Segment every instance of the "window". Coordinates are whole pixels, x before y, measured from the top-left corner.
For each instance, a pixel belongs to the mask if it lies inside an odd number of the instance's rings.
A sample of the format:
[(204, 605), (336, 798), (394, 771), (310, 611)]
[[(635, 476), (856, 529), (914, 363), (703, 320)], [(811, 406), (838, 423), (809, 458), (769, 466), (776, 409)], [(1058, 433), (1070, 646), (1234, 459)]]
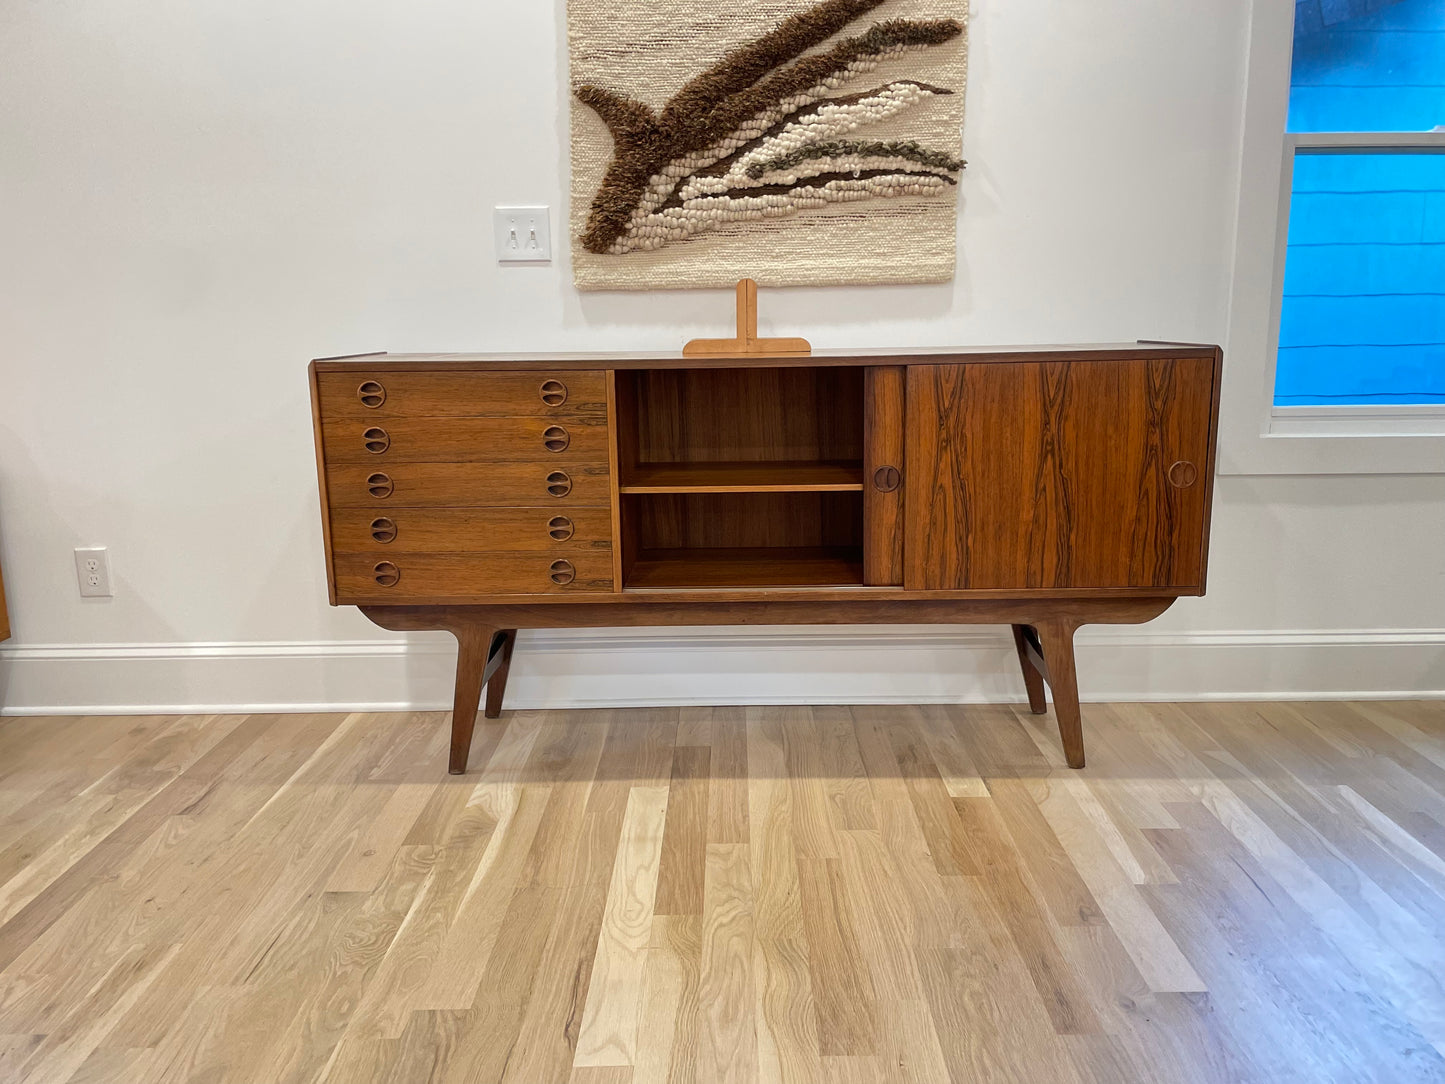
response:
[(1273, 402), (1278, 416), (1298, 407), (1300, 416), (1320, 416), (1319, 407), (1416, 407), (1445, 403), (1445, 0), (1298, 0), (1295, 13), (1284, 174), (1288, 219), (1279, 302)]

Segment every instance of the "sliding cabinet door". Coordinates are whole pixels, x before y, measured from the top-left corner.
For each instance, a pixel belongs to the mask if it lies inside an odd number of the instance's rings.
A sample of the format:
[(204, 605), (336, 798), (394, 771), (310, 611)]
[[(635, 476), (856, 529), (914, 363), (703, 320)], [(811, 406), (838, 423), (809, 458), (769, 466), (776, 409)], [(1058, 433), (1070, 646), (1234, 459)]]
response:
[(1012, 362), (908, 366), (906, 394), (907, 450), (905, 584), (910, 589), (1029, 590), (1091, 588), (1168, 588), (1185, 592), (1202, 590), (1209, 487), (1214, 359), (1095, 360), (1064, 362)]

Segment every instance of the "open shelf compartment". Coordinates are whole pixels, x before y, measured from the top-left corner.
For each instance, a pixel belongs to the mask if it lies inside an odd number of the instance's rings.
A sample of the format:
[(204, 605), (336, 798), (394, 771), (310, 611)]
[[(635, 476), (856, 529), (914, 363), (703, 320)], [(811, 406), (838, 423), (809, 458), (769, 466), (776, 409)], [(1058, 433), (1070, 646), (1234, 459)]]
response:
[(719, 492), (833, 490), (861, 490), (863, 450), (863, 370), (859, 367), (753, 367), (618, 371), (616, 380), (619, 486), (621, 492)]
[(616, 392), (617, 474), (624, 590), (673, 590), (677, 588), (852, 587), (863, 584), (863, 371), (857, 367), (758, 367), (743, 369), (618, 370)]
[(863, 370), (859, 367), (757, 367), (617, 371), (615, 395), (623, 589), (651, 589), (857, 586), (862, 584), (863, 426)]
[(862, 494), (858, 492), (763, 492), (759, 493), (705, 493), (633, 494), (622, 497), (624, 587), (628, 589), (760, 587), (857, 586), (862, 584)]

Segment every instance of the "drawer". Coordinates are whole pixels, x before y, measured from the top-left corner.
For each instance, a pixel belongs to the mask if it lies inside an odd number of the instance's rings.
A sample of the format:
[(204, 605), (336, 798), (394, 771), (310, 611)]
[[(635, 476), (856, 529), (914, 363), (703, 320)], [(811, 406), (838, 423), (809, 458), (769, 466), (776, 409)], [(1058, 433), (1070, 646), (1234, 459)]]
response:
[(374, 372), (321, 372), (316, 375), (323, 420), (372, 421), (399, 417), (582, 416), (605, 418), (607, 409), (604, 371), (579, 371), (413, 372), (379, 369)]
[(606, 463), (581, 466), (540, 462), (484, 463), (373, 463), (366, 465), (330, 466), (326, 469), (328, 502), (333, 509), (356, 508), (491, 506), (566, 508), (582, 505), (610, 507), (610, 477)]
[(322, 421), (327, 463), (389, 463), (438, 461), (492, 463), (522, 460), (537, 462), (607, 463), (607, 423), (603, 418), (398, 418), (370, 425), (349, 421)]
[(333, 563), (338, 602), (360, 599), (388, 601), (395, 599), (443, 599), (492, 594), (530, 594), (610, 592), (612, 588), (612, 558), (609, 550), (586, 550), (567, 552), (560, 550), (537, 553), (456, 553), (334, 554)]
[(459, 508), (398, 507), (383, 509), (360, 508), (336, 509), (331, 518), (332, 549), (338, 553), (454, 553), (460, 551), (556, 552), (570, 554), (579, 550), (610, 550), (611, 522), (610, 508), (603, 506), (562, 509), (541, 507)]

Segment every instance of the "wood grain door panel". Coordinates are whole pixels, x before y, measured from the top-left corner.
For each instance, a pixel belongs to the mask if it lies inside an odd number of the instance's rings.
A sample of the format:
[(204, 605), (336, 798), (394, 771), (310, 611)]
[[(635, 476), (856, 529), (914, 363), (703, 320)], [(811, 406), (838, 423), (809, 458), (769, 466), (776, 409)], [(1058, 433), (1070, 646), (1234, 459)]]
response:
[(1210, 358), (1174, 360), (1115, 360), (909, 366), (908, 376), (905, 584), (909, 589), (1194, 588), (1202, 583), (1214, 362)]

